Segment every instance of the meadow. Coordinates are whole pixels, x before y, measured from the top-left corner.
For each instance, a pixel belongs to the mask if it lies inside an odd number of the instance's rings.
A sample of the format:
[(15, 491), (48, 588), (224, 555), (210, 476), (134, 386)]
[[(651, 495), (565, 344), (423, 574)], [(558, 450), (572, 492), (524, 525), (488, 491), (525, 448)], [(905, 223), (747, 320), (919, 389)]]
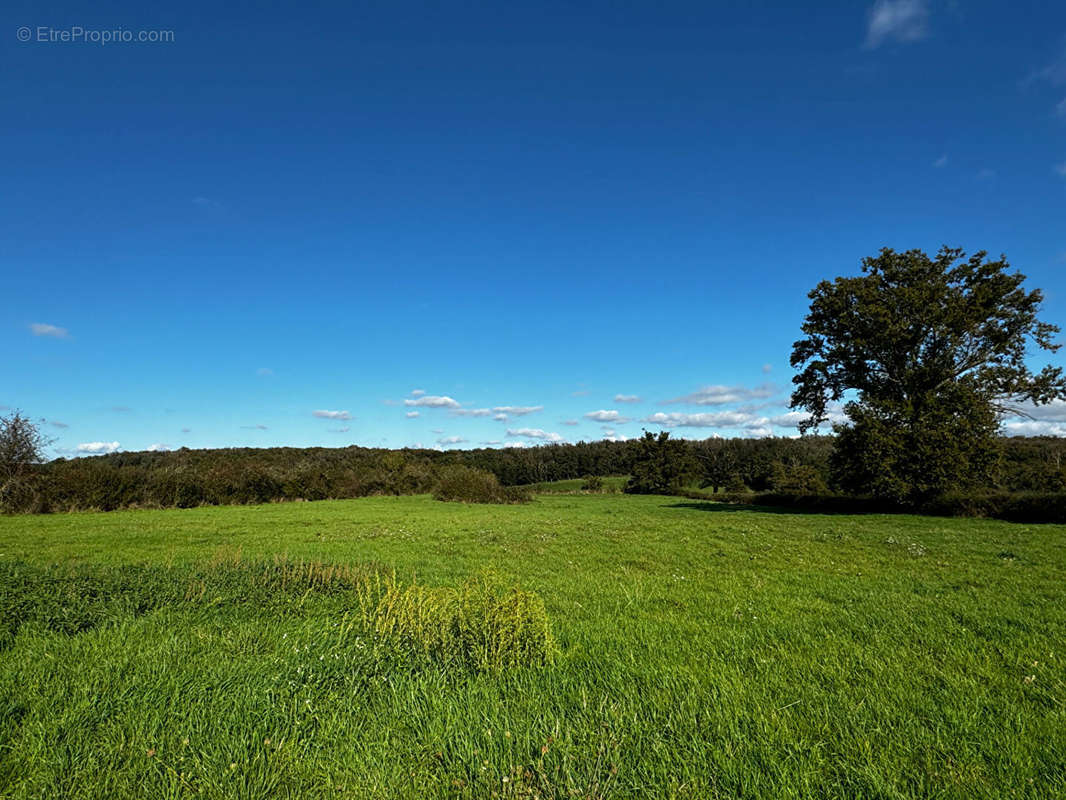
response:
[[(818, 515), (658, 496), (584, 495), (568, 484), (525, 505), (465, 505), (416, 496), (246, 506), (0, 517), (0, 798), (637, 798), (1049, 798), (1066, 796), (1066, 526), (897, 515)], [(502, 633), (477, 640), (488, 606), (472, 601), (470, 637), (455, 648), (392, 636), (366, 614), (365, 587), (380, 576), (456, 606), (468, 586), (484, 586), (530, 611), (534, 633), (516, 659), (483, 657)], [(546, 615), (550, 636), (536, 628), (538, 608)]]

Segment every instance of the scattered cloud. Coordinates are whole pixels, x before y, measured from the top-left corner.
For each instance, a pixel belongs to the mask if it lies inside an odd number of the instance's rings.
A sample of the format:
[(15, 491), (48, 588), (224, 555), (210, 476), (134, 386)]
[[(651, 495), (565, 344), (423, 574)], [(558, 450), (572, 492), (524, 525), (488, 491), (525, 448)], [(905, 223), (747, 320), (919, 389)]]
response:
[(575, 419), (571, 419), (567, 420), (562, 420), (561, 424), (569, 426), (575, 426), (579, 424), (579, 421)]
[(451, 413), (456, 416), (477, 417), (486, 417), (492, 415), (492, 410), (487, 408), (472, 409), (455, 408)]
[(762, 427), (768, 424), (769, 420), (744, 411), (723, 411), (719, 412), (686, 413), (674, 412), (668, 413), (658, 412), (645, 417), (643, 421), (666, 427), (703, 427), (726, 428)]
[(404, 405), (410, 406), (457, 409), (462, 405), (452, 398), (447, 396), (438, 396), (421, 394), (413, 399), (409, 398), (404, 400)]
[(66, 328), (44, 323), (33, 323), (28, 327), (34, 336), (64, 339), (69, 338), (69, 333)]
[(495, 407), (491, 410), (497, 414), (502, 414), (515, 417), (523, 416), (539, 412), (543, 410), (543, 405), (535, 406), (501, 406)]
[(262, 368), (257, 369), (256, 373), (258, 376), (269, 377), (274, 375), (273, 369), (264, 367), (260, 367)]
[(777, 393), (777, 388), (768, 382), (751, 388), (740, 386), (712, 385), (704, 387), (690, 394), (665, 401), (666, 404), (715, 405), (722, 405), (768, 398)]
[(616, 394), (614, 398), (614, 402), (619, 403), (637, 403), (641, 402), (641, 397), (637, 395)]
[(242, 425), (240, 429), (251, 430), (259, 430), (264, 431), (268, 430), (268, 426), (261, 424), (256, 424), (254, 425)]
[(118, 441), (108, 442), (97, 441), (95, 442), (81, 443), (77, 445), (77, 451), (83, 453), (98, 454), (111, 453), (117, 451), (121, 445)]
[(909, 43), (924, 39), (928, 34), (928, 21), (929, 13), (926, 0), (877, 0), (869, 12), (866, 41), (866, 47), (873, 49), (887, 42)]
[(182, 429), (181, 427), (181, 433), (186, 434), (190, 433), (191, 429), (187, 427), (183, 427)]
[(407, 419), (416, 418), (420, 416), (420, 412), (416, 410), (414, 411), (407, 411), (405, 415)]
[(630, 418), (624, 417), (616, 410), (598, 410), (584, 414), (585, 418), (596, 422), (621, 424), (630, 421)]
[(498, 413), (493, 416), (494, 421), (506, 422), (509, 418), (506, 413)]
[(60, 429), (64, 429), (69, 428), (69, 424), (56, 420), (47, 420), (48, 424), (52, 426)]
[(414, 397), (418, 397), (422, 396), (426, 394), (425, 390), (421, 389), (414, 389), (410, 394)]
[(324, 419), (341, 420), (349, 420), (352, 418), (348, 410), (315, 410), (311, 413), (313, 417)]
[(773, 368), (771, 363), (765, 363), (761, 369), (763, 374), (770, 374)]
[(454, 445), (466, 443), (469, 441), (461, 436), (454, 436), (441, 437), (437, 439), (437, 444), (442, 445)]
[(1063, 162), (1055, 165), (1054, 170), (1057, 174), (1063, 177), (1066, 177), (1066, 162)]
[(349, 426), (344, 426), (339, 428), (333, 428), (327, 430), (330, 433), (340, 434), (349, 432), (352, 428)]
[(150, 452), (165, 452), (171, 449), (169, 445), (162, 443), (154, 443), (145, 448)]
[(513, 429), (507, 428), (507, 437), (523, 437), (542, 440), (552, 442), (562, 442), (563, 438), (560, 434), (553, 432), (547, 432), (541, 429), (523, 428)]
[(1003, 428), (1004, 434), (1008, 436), (1066, 436), (1066, 422), (1059, 422), (1048, 420), (1015, 420), (1004, 423)]
[(437, 428), (435, 428), (431, 430), (432, 433), (437, 434), (443, 434), (445, 430)]
[(585, 389), (581, 389), (573, 392), (571, 394), (572, 397), (583, 397), (588, 395), (589, 391)]

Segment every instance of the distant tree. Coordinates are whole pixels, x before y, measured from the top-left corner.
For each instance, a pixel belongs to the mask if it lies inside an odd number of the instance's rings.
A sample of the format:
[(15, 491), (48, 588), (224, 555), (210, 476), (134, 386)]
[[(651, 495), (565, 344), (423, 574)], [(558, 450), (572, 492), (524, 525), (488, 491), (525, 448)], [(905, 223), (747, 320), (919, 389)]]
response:
[(690, 455), (685, 442), (671, 439), (669, 432), (663, 431), (656, 435), (646, 430), (644, 436), (633, 443), (634, 449), (631, 466), (631, 476), (625, 488), (626, 493), (647, 494), (672, 494), (681, 488), (684, 477), (691, 471)]
[(848, 423), (840, 425), (832, 463), (835, 479), (843, 489), (904, 501), (918, 501), (952, 490), (993, 483), (998, 461), (997, 434), (1000, 414), (1027, 402), (1043, 404), (1066, 396), (1066, 384), (1061, 369), (1047, 366), (1035, 374), (1025, 362), (1032, 345), (1049, 352), (1059, 349), (1052, 339), (1060, 328), (1037, 319), (1042, 293), (1021, 288), (1026, 276), (1009, 270), (1007, 260), (986, 261), (984, 251), (967, 257), (961, 249), (944, 248), (932, 259), (919, 249), (900, 253), (885, 247), (877, 257), (863, 259), (863, 275), (821, 282), (810, 294), (811, 307), (802, 327), (805, 338), (795, 342), (790, 364), (800, 370), (790, 405), (811, 412), (800, 428), (803, 433), (827, 420), (831, 403), (847, 400), (843, 410)]
[(33, 421), (17, 410), (8, 416), (0, 418), (0, 509), (6, 512), (29, 510), (34, 506), (37, 495), (37, 477), (33, 469), (44, 460), (44, 450), (50, 444)]

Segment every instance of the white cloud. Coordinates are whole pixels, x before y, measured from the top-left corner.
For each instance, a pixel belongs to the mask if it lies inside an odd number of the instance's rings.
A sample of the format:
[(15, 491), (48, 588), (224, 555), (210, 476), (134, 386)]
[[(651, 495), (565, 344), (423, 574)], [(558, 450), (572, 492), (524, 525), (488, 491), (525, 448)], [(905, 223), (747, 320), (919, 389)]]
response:
[(96, 454), (117, 452), (121, 444), (117, 441), (111, 442), (98, 442), (79, 443), (77, 447), (78, 452)]
[(1066, 401), (1060, 400), (1054, 400), (1049, 403), (1042, 405), (1027, 403), (1017, 408), (1020, 414), (1012, 414), (1006, 416), (1025, 419), (1029, 418), (1040, 421), (1066, 422)]
[(69, 338), (69, 333), (67, 329), (50, 324), (40, 323), (32, 323), (29, 327), (33, 335), (37, 336), (46, 337), (58, 338), (62, 339)]
[(410, 411), (406, 412), (406, 418), (416, 418), (420, 416), (420, 412), (416, 410), (414, 411)]
[(544, 407), (541, 404), (536, 406), (501, 406), (495, 407), (491, 410), (498, 414), (502, 414), (515, 417), (522, 416), (542, 411)]
[(414, 397), (419, 397), (425, 395), (425, 390), (421, 389), (414, 389), (410, 394)]
[(765, 363), (761, 368), (763, 373), (768, 375), (772, 370), (773, 366), (769, 363)]
[(468, 440), (460, 436), (449, 436), (437, 439), (437, 443), (441, 445), (453, 445), (466, 443)]
[(262, 367), (256, 370), (256, 374), (260, 376), (267, 377), (275, 375), (271, 368)]
[(755, 399), (764, 399), (772, 396), (777, 393), (777, 389), (771, 384), (766, 383), (750, 388), (739, 386), (713, 385), (704, 387), (691, 394), (664, 401), (669, 404), (720, 405), (749, 401)]
[(567, 420), (563, 420), (561, 424), (569, 426), (575, 426), (579, 424), (579, 421), (575, 419), (571, 419)]
[(677, 412), (667, 413), (658, 412), (645, 417), (643, 421), (667, 427), (702, 427), (727, 428), (764, 427), (770, 422), (767, 418), (741, 411), (723, 411), (721, 412), (707, 412), (690, 414)]
[(506, 413), (496, 413), (493, 417), (494, 421), (506, 422), (509, 418)]
[(1054, 170), (1057, 174), (1063, 177), (1066, 177), (1066, 162), (1063, 162), (1055, 165)]
[(946, 166), (948, 162), (948, 158), (945, 154), (933, 161), (933, 166), (936, 168), (942, 168)]
[(493, 411), (487, 408), (473, 409), (469, 409), (455, 408), (451, 413), (456, 416), (477, 417), (486, 417), (492, 415)]
[(1005, 423), (1003, 427), (1005, 435), (1010, 436), (1066, 436), (1066, 422), (1060, 422), (1045, 420), (1018, 420)]
[(348, 410), (313, 410), (312, 415), (317, 418), (346, 421), (352, 418)]
[(168, 444), (160, 443), (153, 443), (147, 447), (147, 451), (152, 452), (165, 452), (170, 450), (170, 446)]
[(866, 47), (875, 48), (888, 41), (907, 43), (920, 40), (928, 34), (928, 20), (929, 12), (925, 0), (877, 0), (868, 15)]
[(614, 398), (614, 402), (619, 403), (638, 403), (641, 401), (641, 397), (637, 395), (616, 394)]
[(630, 418), (624, 417), (616, 410), (601, 410), (603, 409), (587, 413), (583, 416), (587, 419), (603, 423), (610, 423), (621, 424), (630, 421)]
[(790, 411), (783, 414), (775, 416), (770, 418), (770, 422), (773, 426), (796, 428), (804, 420), (808, 418), (809, 414), (799, 411)]
[(547, 432), (541, 429), (521, 428), (517, 429), (507, 429), (507, 437), (523, 437), (543, 440), (553, 442), (559, 442), (563, 441), (563, 437), (557, 433), (551, 432)]
[(461, 407), (457, 401), (447, 396), (423, 395), (418, 396), (414, 399), (409, 398), (404, 400), (404, 405), (408, 406), (412, 406), (436, 408), (446, 408), (457, 409)]
[(351, 430), (351, 426), (342, 426), (344, 427), (328, 429), (328, 432), (340, 434), (341, 433), (346, 433)]
[(259, 430), (263, 431), (268, 430), (268, 426), (261, 424), (257, 424), (253, 425), (245, 425), (239, 426), (243, 429), (250, 430)]

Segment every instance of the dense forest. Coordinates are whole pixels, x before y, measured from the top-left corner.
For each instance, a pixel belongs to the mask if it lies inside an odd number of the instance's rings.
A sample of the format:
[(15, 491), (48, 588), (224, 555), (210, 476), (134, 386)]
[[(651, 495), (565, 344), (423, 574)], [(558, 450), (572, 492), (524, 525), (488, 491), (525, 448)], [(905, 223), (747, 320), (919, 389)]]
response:
[[(515, 486), (590, 476), (630, 475), (642, 457), (640, 440), (621, 442), (585, 442), (521, 448), (440, 451), (421, 449), (386, 450), (359, 447), (180, 450), (168, 452), (121, 452), (103, 456), (56, 460), (35, 466), (25, 480), (10, 485), (4, 503), (8, 510), (40, 512), (135, 507), (179, 507), (361, 497), (366, 495), (428, 493), (437, 486), (442, 467), (460, 465), (492, 472), (503, 486)], [(833, 489), (830, 466), (833, 436), (806, 436), (798, 438), (671, 440), (671, 468), (689, 489), (700, 487), (707, 491), (821, 493)], [(1066, 439), (1050, 437), (1000, 438), (999, 480), (988, 490), (1058, 492), (1066, 490)]]

